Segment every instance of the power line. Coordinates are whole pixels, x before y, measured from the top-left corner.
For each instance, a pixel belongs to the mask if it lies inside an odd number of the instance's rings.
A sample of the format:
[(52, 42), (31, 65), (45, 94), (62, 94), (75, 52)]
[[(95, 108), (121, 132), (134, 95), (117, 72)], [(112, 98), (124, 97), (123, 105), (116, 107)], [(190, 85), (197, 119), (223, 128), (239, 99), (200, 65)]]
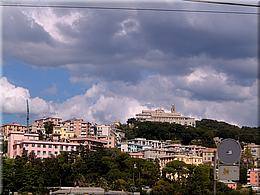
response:
[(227, 5), (238, 6), (253, 7), (260, 7), (260, 5), (254, 4), (237, 3), (233, 2), (229, 2), (215, 1), (199, 0), (182, 0), (185, 1), (191, 2), (206, 3), (216, 4)]
[(229, 14), (248, 15), (259, 15), (259, 13), (257, 12), (253, 12), (233, 11), (228, 11), (208, 10), (201, 10), (181, 9), (176, 9), (156, 8), (147, 8), (127, 7), (115, 7), (95, 6), (85, 6), (65, 5), (43, 5), (23, 4), (0, 4), (0, 6), (7, 7), (18, 7), (37, 8), (52, 8), (71, 9), (86, 9), (105, 10), (114, 10), (133, 11), (144, 11), (163, 12), (177, 12), (196, 13), (203, 13), (222, 14)]

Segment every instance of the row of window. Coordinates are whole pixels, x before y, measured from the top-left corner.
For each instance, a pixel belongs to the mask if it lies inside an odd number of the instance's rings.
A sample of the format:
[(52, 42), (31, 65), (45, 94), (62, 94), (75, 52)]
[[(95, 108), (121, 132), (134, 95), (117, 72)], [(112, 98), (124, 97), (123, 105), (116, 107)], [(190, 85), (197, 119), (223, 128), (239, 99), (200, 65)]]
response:
[[(43, 156), (47, 155), (47, 152), (46, 151), (40, 152), (42, 151), (37, 151), (37, 155), (45, 155)], [(56, 151), (55, 151), (53, 154), (50, 150), (48, 153), (48, 155), (57, 155), (60, 153)], [(34, 150), (33, 152), (35, 153)]]
[[(32, 144), (32, 147), (36, 147), (36, 145), (37, 145), (38, 148), (51, 148), (67, 150), (70, 148), (73, 150), (73, 149), (76, 150), (77, 148), (77, 146), (65, 146), (53, 145), (55, 146), (51, 145), (45, 144)], [(30, 145), (26, 144), (25, 143), (25, 147), (27, 147)]]

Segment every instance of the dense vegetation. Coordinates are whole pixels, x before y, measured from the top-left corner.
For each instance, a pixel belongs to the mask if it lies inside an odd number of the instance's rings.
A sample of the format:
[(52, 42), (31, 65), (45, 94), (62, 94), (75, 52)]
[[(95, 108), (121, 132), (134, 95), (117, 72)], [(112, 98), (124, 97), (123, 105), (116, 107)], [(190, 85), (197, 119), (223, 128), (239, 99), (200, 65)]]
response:
[(28, 155), (25, 153), (21, 156), (14, 159), (4, 158), (3, 161), (3, 180), (4, 192), (13, 191), (19, 191), (23, 192), (27, 191), (41, 193), (48, 191), (46, 187), (71, 186), (80, 186), (84, 187), (89, 186), (99, 186), (106, 189), (119, 190), (125, 190), (132, 191), (134, 187), (149, 186), (153, 186), (159, 177), (159, 167), (157, 163), (146, 160), (130, 158), (129, 154), (123, 153), (116, 149), (101, 149), (95, 152), (86, 150), (83, 146), (79, 152), (67, 153), (63, 153), (57, 157), (42, 159), (38, 158), (32, 153)]
[[(202, 165), (198, 166), (188, 165), (183, 162), (175, 161), (168, 163), (161, 173), (157, 161), (152, 161), (141, 159), (136, 159), (132, 158), (127, 154), (115, 149), (101, 149), (95, 152), (87, 150), (82, 147), (79, 152), (67, 153), (63, 153), (57, 157), (53, 157), (44, 159), (35, 158), (35, 155), (32, 153), (28, 155), (25, 153), (20, 157), (13, 159), (3, 158), (3, 194), (8, 194), (8, 192), (32, 192), (36, 194), (47, 194), (50, 187), (67, 186), (100, 186), (107, 190), (141, 191), (142, 186), (147, 186), (152, 188), (152, 194), (184, 194), (191, 195), (212, 194), (212, 168), (207, 165)], [(240, 192), (228, 189), (224, 184), (219, 183), (218, 188), (219, 194), (240, 194)], [(172, 178), (168, 176), (177, 176)]]
[(259, 127), (255, 128), (249, 127), (240, 127), (223, 122), (219, 122), (215, 120), (205, 119), (200, 121), (196, 121), (196, 127), (187, 126), (183, 126), (178, 124), (162, 123), (158, 122), (139, 122), (132, 118), (127, 121), (127, 124), (121, 125), (119, 128), (123, 129), (126, 133), (126, 139), (132, 139), (138, 137), (142, 137), (148, 139), (171, 140), (179, 141), (183, 144), (197, 144), (209, 147), (214, 147), (213, 137), (228, 138), (232, 138), (238, 140), (242, 142), (260, 144)]

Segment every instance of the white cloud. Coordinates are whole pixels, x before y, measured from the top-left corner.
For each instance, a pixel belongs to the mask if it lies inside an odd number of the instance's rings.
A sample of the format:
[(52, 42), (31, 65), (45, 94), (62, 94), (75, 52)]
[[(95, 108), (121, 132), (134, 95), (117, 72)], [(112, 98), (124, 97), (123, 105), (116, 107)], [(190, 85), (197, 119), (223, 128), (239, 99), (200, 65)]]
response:
[[(82, 94), (74, 96), (61, 103), (48, 102), (41, 98), (37, 97), (31, 97), (28, 89), (16, 86), (10, 83), (5, 76), (0, 79), (1, 92), (0, 95), (0, 102), (3, 107), (3, 113), (26, 113), (26, 99), (30, 99), (30, 105), (31, 113), (41, 116), (59, 116), (65, 119), (76, 117), (84, 119), (91, 122), (104, 123), (108, 123), (117, 120), (124, 122), (129, 118), (140, 112), (144, 109), (161, 107), (167, 110), (171, 107), (169, 104), (174, 103), (177, 107), (177, 111), (185, 115), (192, 116), (198, 119), (206, 118), (210, 118), (218, 120), (223, 120), (234, 124), (243, 125), (256, 126), (258, 121), (257, 116), (257, 96), (256, 92), (257, 86), (257, 80), (249, 89), (250, 93), (249, 97), (241, 102), (232, 100), (221, 102), (191, 99), (186, 93), (179, 93), (180, 89), (173, 84), (176, 78), (166, 77), (161, 77), (155, 75), (135, 85), (126, 84), (122, 82), (120, 83), (101, 83), (94, 85)], [(243, 92), (243, 89), (237, 88), (237, 93)], [(146, 102), (150, 102), (149, 106)], [(180, 81), (182, 79), (176, 79)]]
[(56, 104), (56, 111), (58, 115), (66, 119), (70, 118), (75, 117), (83, 118), (89, 121), (96, 122), (103, 122), (108, 123), (117, 120), (124, 122), (130, 117), (134, 117), (136, 113), (140, 112), (147, 107), (141, 105), (136, 99), (116, 94), (104, 88), (105, 87), (101, 84), (97, 85), (94, 85), (83, 94), (75, 96), (71, 98), (60, 104)]
[(132, 33), (134, 32), (138, 32), (140, 27), (140, 25), (138, 21), (134, 19), (130, 18), (125, 20), (120, 23), (120, 30), (114, 35), (117, 36), (127, 36), (127, 35)]
[(44, 100), (38, 97), (32, 98), (30, 95), (29, 90), (21, 87), (16, 86), (9, 82), (6, 77), (1, 77), (0, 80), (0, 89), (1, 87), (0, 94), (0, 102), (1, 108), (3, 113), (26, 113), (26, 102), (27, 98), (29, 100), (30, 108), (30, 112), (34, 114), (42, 115), (45, 114), (49, 114), (51, 113), (53, 109), (51, 103)]
[(129, 118), (134, 116), (138, 112), (146, 108), (139, 103), (136, 99), (122, 96), (115, 94), (110, 91), (106, 90), (102, 84), (94, 85), (83, 94), (74, 96), (61, 103), (56, 103), (45, 101), (44, 99), (37, 97), (31, 97), (28, 89), (16, 86), (12, 84), (8, 81), (6, 77), (2, 77), (0, 80), (0, 86), (1, 90), (0, 95), (0, 103), (2, 107), (2, 112), (11, 114), (22, 113), (26, 113), (26, 100), (29, 99), (30, 109), (30, 113), (39, 116), (37, 117), (48, 116), (58, 116), (67, 119), (75, 117), (82, 118), (89, 121), (99, 123), (104, 122), (108, 123), (117, 120), (124, 122)]
[(43, 27), (43, 29), (51, 35), (55, 40), (66, 43), (72, 41), (72, 37), (69, 37), (63, 34), (61, 30), (57, 27), (60, 25), (69, 26), (67, 27), (73, 28), (73, 30), (77, 31), (77, 23), (80, 19), (83, 16), (78, 12), (71, 12), (68, 14), (59, 16), (54, 13), (53, 9), (49, 8), (45, 8), (47, 9), (39, 9), (35, 10), (23, 11), (23, 14), (27, 16), (29, 21), (31, 21), (31, 25), (32, 29), (33, 27), (34, 22), (39, 25)]

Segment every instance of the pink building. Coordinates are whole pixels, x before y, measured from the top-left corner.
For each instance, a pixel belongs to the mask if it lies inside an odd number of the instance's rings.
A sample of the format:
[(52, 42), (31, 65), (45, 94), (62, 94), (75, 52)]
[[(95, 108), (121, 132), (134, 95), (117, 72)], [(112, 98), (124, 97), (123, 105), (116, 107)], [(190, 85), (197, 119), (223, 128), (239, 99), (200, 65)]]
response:
[(15, 158), (17, 156), (21, 156), (24, 150), (29, 154), (29, 153), (34, 152), (37, 157), (41, 158), (45, 158), (49, 157), (53, 155), (58, 155), (63, 151), (68, 151), (68, 152), (72, 151), (76, 151), (80, 145), (81, 144), (75, 143), (57, 142), (43, 141), (39, 140), (39, 138), (38, 134), (28, 134), (20, 132), (12, 132), (9, 134), (8, 141), (8, 151), (7, 155), (11, 158)]
[(260, 185), (260, 168), (254, 168), (249, 170), (248, 171), (248, 184), (252, 185), (254, 187), (258, 187), (259, 189)]
[(107, 144), (103, 147), (110, 148), (115, 148), (116, 146), (116, 139), (115, 135), (110, 135), (108, 136), (97, 136), (97, 139), (100, 140), (107, 142), (105, 143)]
[(70, 119), (72, 120), (67, 120), (62, 122), (62, 126), (67, 128), (69, 131), (73, 131), (77, 138), (78, 137), (82, 134), (82, 132), (87, 135), (88, 134), (88, 130), (90, 126), (90, 123), (84, 122), (84, 120), (82, 119)]

